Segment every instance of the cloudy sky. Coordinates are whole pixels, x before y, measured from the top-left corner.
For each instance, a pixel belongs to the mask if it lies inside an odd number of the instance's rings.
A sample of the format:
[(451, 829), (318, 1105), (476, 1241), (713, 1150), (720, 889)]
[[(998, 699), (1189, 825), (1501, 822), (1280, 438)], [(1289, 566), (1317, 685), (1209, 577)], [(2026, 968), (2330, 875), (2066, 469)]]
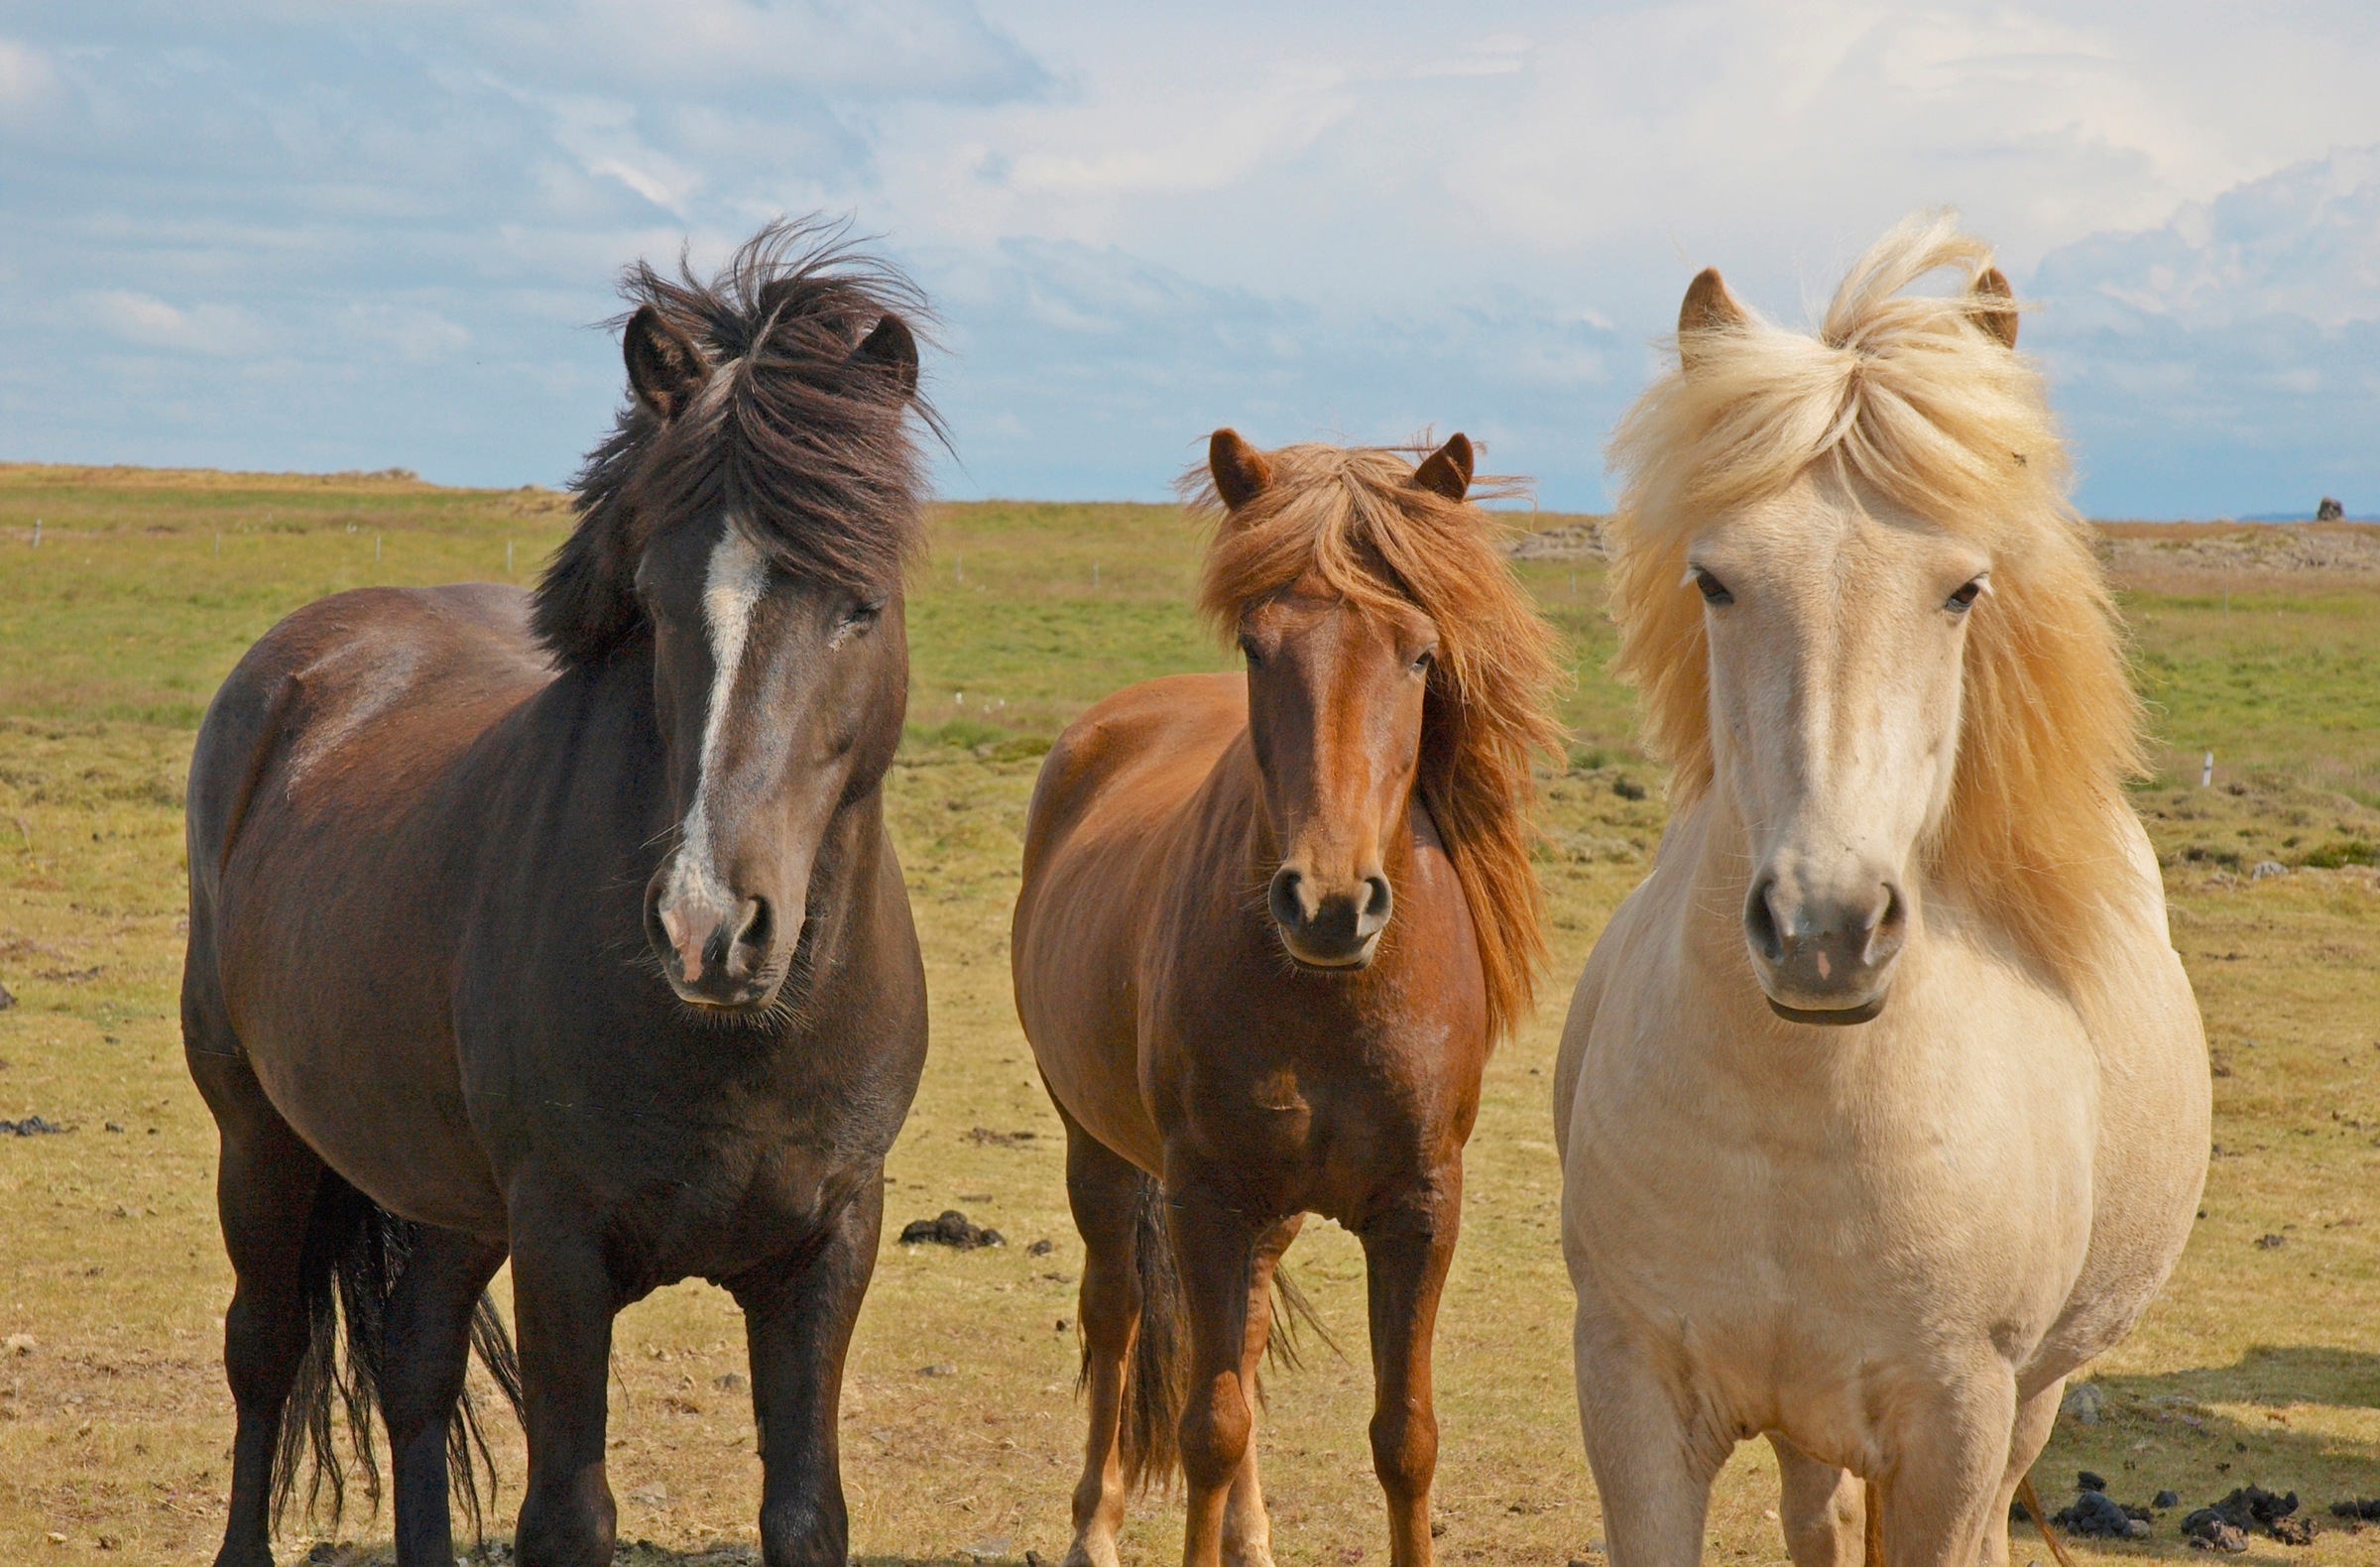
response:
[(2366, 0), (1998, 3), (1368, 4), (1126, 6), (1059, 0), (349, 0), (0, 1), (0, 458), (317, 469), (404, 466), (455, 483), (560, 482), (620, 400), (611, 280), (633, 256), (716, 258), (776, 213), (850, 213), (932, 291), (943, 318), (928, 372), (957, 446), (940, 477), (950, 496), (1157, 497), (1218, 422), (1265, 442), (1467, 429), (1556, 508), (1603, 503), (1602, 436), (1649, 372), (1687, 278), (1708, 263), (1771, 314), (1802, 320), (1867, 240), (1914, 207), (1957, 204), (2041, 308), (2025, 322), (2080, 448), (2084, 506), (2100, 515), (2216, 516), (2308, 509), (2324, 492), (2380, 514), (2380, 9)]

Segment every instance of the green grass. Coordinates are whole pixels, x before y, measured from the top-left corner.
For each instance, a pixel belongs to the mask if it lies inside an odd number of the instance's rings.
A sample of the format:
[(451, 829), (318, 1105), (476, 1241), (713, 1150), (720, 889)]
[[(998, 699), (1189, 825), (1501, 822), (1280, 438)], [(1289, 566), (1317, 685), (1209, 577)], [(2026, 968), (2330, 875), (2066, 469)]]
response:
[[(527, 581), (567, 521), (543, 493), (443, 491), (405, 481), (0, 469), (0, 979), (20, 1000), (0, 1016), (0, 1118), (39, 1113), (76, 1132), (0, 1142), (0, 1333), (39, 1341), (0, 1358), (0, 1561), (203, 1561), (219, 1528), (231, 1416), (218, 1356), (228, 1279), (212, 1223), (212, 1129), (181, 1071), (176, 1014), (183, 896), (179, 797), (192, 731), (210, 690), (248, 643), (290, 607), (347, 585), (487, 578)], [(2127, 593), (2162, 768), (2136, 794), (2167, 864), (2176, 937), (2199, 987), (2216, 1056), (2217, 1156), (2201, 1230), (2165, 1299), (2097, 1373), (2114, 1405), (2099, 1425), (2064, 1423), (2040, 1472), (2046, 1496), (2090, 1466), (2129, 1502), (2171, 1485), (2194, 1506), (2251, 1478), (2312, 1500), (2380, 1495), (2380, 895), (2368, 870), (2380, 774), (2380, 590), (2292, 595), (2245, 578), (2228, 601)], [(968, 1256), (888, 1244), (853, 1356), (843, 1434), (858, 1549), (872, 1560), (949, 1559), (970, 1545), (1057, 1560), (1080, 1435), (1071, 1323), (1079, 1254), (1065, 1210), (1059, 1137), (1009, 1002), (1006, 936), (1024, 804), (1039, 750), (1073, 712), (1128, 679), (1230, 663), (1191, 609), (1198, 530), (1172, 507), (985, 505), (941, 509), (911, 595), (911, 727), (888, 793), (925, 945), (935, 1028), (924, 1087), (891, 1162), (892, 1223), (960, 1206), (1017, 1244)], [(1568, 987), (1612, 905), (1644, 872), (1664, 820), (1657, 771), (1638, 753), (1629, 695), (1612, 681), (1599, 568), (1537, 563), (1520, 570), (1570, 649), (1571, 768), (1548, 781), (1542, 850), (1557, 951), (1539, 1017), (1492, 1061), (1469, 1161), (1469, 1213), (1440, 1330), (1442, 1551), (1449, 1561), (1553, 1561), (1587, 1553), (1603, 1530), (1575, 1433), (1546, 1083)], [(624, 1534), (681, 1552), (751, 1542), (758, 1485), (745, 1395), (719, 1383), (742, 1368), (740, 1329), (724, 1294), (698, 1283), (663, 1291), (621, 1319), (610, 1457)], [(1344, 1231), (1313, 1225), (1289, 1261), (1351, 1353), (1275, 1379), (1262, 1439), (1282, 1560), (1348, 1566), (1385, 1548), (1367, 1457), (1360, 1253)], [(1766, 1450), (1748, 1446), (1721, 1480), (1711, 1520), (1713, 1558), (1781, 1561)], [(1128, 1560), (1167, 1560), (1179, 1549), (1176, 1506), (1151, 1498), (1127, 1531)], [(2367, 1538), (2331, 1532), (2297, 1558), (2380, 1562)], [(519, 1500), (520, 1441), (504, 1437), (500, 1535)], [(2084, 1557), (2185, 1554), (2168, 1518), (2148, 1546), (2084, 1550)], [(386, 1548), (387, 1513), (351, 1516), (338, 1537)], [(2317, 869), (2249, 881), (2263, 859)], [(285, 1557), (330, 1534), (294, 1524)], [(2218, 786), (2196, 786), (2209, 745)]]

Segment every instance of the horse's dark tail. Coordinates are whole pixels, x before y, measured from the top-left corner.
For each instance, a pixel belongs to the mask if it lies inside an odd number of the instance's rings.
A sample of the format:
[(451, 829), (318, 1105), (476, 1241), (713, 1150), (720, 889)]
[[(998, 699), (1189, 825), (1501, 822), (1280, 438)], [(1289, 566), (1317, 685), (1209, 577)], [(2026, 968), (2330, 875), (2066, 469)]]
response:
[[(345, 1507), (348, 1476), (334, 1437), (342, 1413), (360, 1489), (376, 1511), (382, 1491), (373, 1417), (380, 1411), (387, 1312), (392, 1293), (416, 1245), (421, 1227), (384, 1211), (339, 1177), (325, 1171), (299, 1262), (299, 1290), (309, 1336), (285, 1404), (273, 1480), (273, 1509), (276, 1528), (296, 1493), (299, 1469), (309, 1469), (305, 1510), (315, 1512), (327, 1496), (329, 1516), (334, 1525)], [(450, 1486), (477, 1537), (482, 1524), (479, 1473), (484, 1468), (492, 1501), (497, 1477), (473, 1394), (466, 1386), (451, 1415), (447, 1435)], [(504, 1321), (484, 1292), (474, 1311), (469, 1337), (477, 1357), (518, 1417), (523, 1403), (519, 1362)]]
[[(1140, 1318), (1124, 1386), (1120, 1415), (1121, 1455), (1127, 1486), (1138, 1489), (1168, 1486), (1179, 1465), (1178, 1432), (1188, 1390), (1190, 1348), (1186, 1302), (1176, 1265), (1167, 1221), (1168, 1203), (1159, 1179), (1144, 1176), (1139, 1186), (1134, 1249)], [(1297, 1340), (1300, 1327), (1310, 1328), (1334, 1354), (1341, 1350), (1283, 1266), (1276, 1266), (1272, 1276), (1274, 1300), (1265, 1358), (1288, 1371), (1302, 1364)]]

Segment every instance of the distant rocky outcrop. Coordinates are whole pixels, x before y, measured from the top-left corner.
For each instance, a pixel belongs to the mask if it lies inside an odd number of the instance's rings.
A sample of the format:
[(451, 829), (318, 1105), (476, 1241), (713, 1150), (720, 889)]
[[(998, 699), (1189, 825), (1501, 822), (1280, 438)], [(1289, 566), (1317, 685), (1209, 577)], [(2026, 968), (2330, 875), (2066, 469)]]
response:
[(1600, 530), (1600, 518), (1581, 518), (1510, 536), (1500, 542), (1500, 547), (1510, 559), (1549, 561), (1601, 559), (1606, 555)]
[(2343, 505), (2334, 498), (2326, 496), (2320, 501), (2315, 516), (2316, 522), (2335, 522), (2344, 520), (2345, 514)]

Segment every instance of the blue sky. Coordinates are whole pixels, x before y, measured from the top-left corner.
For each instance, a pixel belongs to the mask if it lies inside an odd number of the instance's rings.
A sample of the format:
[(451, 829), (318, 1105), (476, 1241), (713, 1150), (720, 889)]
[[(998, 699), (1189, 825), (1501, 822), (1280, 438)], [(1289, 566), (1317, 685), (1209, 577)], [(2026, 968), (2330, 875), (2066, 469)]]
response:
[(1647, 375), (1687, 278), (1708, 263), (1771, 314), (1800, 319), (1873, 234), (1913, 208), (1951, 202), (2001, 249), (2081, 456), (2082, 503), (2097, 515), (2208, 516), (2309, 509), (2322, 493), (2380, 512), (2380, 6), (2356, 4), (1805, 4), (1123, 6), (1054, 0), (679, 1), (227, 0), (0, 4), (0, 457), (279, 468), (414, 468), (439, 481), (508, 484), (564, 480), (620, 400), (610, 282), (633, 256), (716, 258), (773, 214), (848, 212), (927, 285), (943, 316), (927, 370), (958, 449), (939, 477), (952, 497), (1157, 498), (1218, 422), (1262, 442), (1467, 429), (1555, 508), (1604, 503), (1603, 435)]

